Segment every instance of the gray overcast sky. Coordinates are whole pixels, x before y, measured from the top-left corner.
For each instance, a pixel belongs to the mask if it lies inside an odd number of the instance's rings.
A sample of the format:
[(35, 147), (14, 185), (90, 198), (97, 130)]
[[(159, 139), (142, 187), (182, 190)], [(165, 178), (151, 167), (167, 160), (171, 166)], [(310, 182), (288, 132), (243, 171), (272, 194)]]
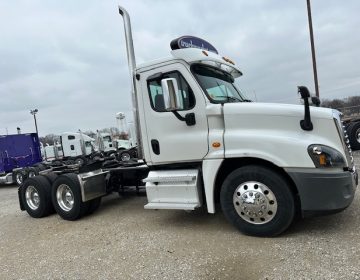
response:
[[(129, 76), (125, 49), (122, 19), (118, 14), (117, 5), (122, 4), (131, 15), (136, 56), (138, 63), (169, 55), (171, 40), (182, 35), (195, 35), (207, 40), (217, 47), (220, 53), (233, 59), (243, 71), (244, 75), (237, 83), (249, 98), (265, 102), (298, 103), (297, 85), (307, 85), (314, 92), (310, 47), (307, 20), (306, 0), (287, 1), (283, 0), (252, 0), (192, 1), (188, 0), (168, 1), (162, 0), (82, 1), (64, 0), (42, 1), (38, 0), (26, 1), (0, 0), (0, 134), (16, 133), (16, 127), (21, 127), (23, 132), (34, 132), (34, 122), (28, 110), (38, 108), (38, 123), (40, 135), (70, 131), (85, 130), (116, 126), (115, 113), (121, 111), (127, 114), (128, 120), (132, 120)], [(312, 0), (312, 7), (320, 89), (321, 98), (347, 97), (360, 94), (360, 1)]]

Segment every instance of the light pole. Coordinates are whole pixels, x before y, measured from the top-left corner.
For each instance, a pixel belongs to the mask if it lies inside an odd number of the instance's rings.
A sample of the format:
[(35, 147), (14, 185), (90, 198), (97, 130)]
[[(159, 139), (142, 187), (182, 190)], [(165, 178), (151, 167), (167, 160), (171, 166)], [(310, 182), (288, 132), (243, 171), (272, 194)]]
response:
[(36, 132), (38, 135), (38, 129), (37, 124), (36, 115), (38, 111), (38, 109), (33, 109), (35, 110), (30, 110), (31, 115), (33, 115), (35, 124)]

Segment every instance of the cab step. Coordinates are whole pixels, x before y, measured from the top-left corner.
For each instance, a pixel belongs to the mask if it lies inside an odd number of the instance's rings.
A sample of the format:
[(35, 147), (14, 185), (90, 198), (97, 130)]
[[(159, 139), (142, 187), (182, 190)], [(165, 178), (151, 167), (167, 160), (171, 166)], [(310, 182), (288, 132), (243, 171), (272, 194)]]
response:
[(167, 209), (190, 210), (194, 210), (202, 205), (202, 200), (201, 189), (199, 181), (199, 170), (195, 169), (184, 169), (180, 170), (150, 171), (147, 178), (143, 180), (146, 184), (146, 190), (148, 202), (144, 207), (146, 209)]

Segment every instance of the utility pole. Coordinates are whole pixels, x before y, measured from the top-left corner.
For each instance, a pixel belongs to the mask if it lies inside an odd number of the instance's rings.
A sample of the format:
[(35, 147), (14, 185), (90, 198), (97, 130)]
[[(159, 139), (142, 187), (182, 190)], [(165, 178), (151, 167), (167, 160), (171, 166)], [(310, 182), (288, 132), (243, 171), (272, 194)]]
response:
[(317, 70), (315, 53), (315, 49), (313, 33), (312, 22), (311, 9), (310, 0), (307, 0), (307, 4), (308, 18), (310, 35), (311, 49), (312, 54), (313, 72), (314, 76), (315, 88), (316, 95), (319, 99), (319, 88), (318, 83)]
[(38, 129), (37, 125), (36, 114), (38, 111), (38, 109), (33, 109), (35, 110), (30, 110), (30, 113), (33, 115), (35, 124), (36, 132), (38, 135)]

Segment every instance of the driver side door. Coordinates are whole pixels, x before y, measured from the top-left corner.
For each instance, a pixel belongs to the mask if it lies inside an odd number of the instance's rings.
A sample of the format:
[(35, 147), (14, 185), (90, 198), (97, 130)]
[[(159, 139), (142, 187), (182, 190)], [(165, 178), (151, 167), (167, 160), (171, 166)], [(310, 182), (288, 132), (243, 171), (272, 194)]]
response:
[[(143, 99), (147, 136), (147, 143), (150, 154), (151, 160), (150, 164), (163, 164), (183, 162), (196, 162), (201, 161), (208, 152), (208, 126), (205, 111), (206, 101), (198, 85), (186, 67), (179, 63), (176, 63), (151, 70), (147, 72), (146, 78), (142, 79), (142, 85)], [(177, 112), (183, 117), (189, 113), (195, 113), (196, 124), (190, 126), (176, 117), (173, 112), (169, 112), (165, 110), (162, 93), (161, 82), (165, 78), (176, 78), (180, 97), (180, 108)]]

